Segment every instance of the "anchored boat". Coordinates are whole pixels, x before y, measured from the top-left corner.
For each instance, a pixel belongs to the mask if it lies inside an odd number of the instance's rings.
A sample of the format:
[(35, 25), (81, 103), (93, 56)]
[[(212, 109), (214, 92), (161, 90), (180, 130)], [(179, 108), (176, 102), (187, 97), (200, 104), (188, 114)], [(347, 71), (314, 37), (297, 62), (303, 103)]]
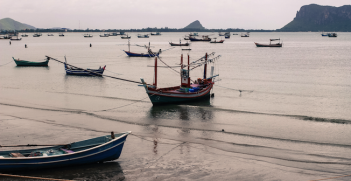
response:
[(179, 44), (174, 43), (170, 42), (168, 43), (172, 46), (188, 46), (191, 44), (187, 42), (188, 43), (184, 43), (182, 44), (180, 40)]
[[(280, 43), (280, 38), (278, 39), (270, 39), (270, 40), (270, 44), (262, 44), (256, 43), (254, 42), (257, 47), (282, 47), (282, 44), (284, 43)], [(273, 44), (271, 42), (274, 41), (278, 41), (279, 39), (279, 43)]]
[[(197, 101), (198, 100), (206, 99), (210, 98), (210, 92), (214, 84), (214, 78), (219, 75), (213, 75), (214, 71), (214, 66), (211, 67), (211, 76), (207, 78), (207, 64), (212, 63), (220, 57), (220, 55), (211, 59), (208, 59), (209, 56), (214, 56), (214, 52), (208, 55), (207, 52), (204, 57), (190, 63), (190, 58), (188, 54), (188, 65), (183, 64), (183, 55), (181, 55), (180, 73), (181, 83), (179, 86), (170, 87), (162, 88), (157, 87), (157, 56), (155, 59), (154, 74), (154, 81), (153, 85), (147, 85), (143, 78), (140, 78), (146, 91), (153, 105), (172, 104)], [(193, 82), (190, 78), (190, 71), (201, 66), (204, 65), (204, 72), (203, 79), (199, 78)], [(168, 69), (171, 67), (167, 65)]]
[(17, 61), (14, 57), (12, 57), (15, 62), (17, 66), (48, 66), (48, 61), (49, 63), (50, 58), (47, 58), (46, 61), (40, 62), (34, 62), (22, 60), (21, 61), (18, 57)]
[[(162, 50), (161, 52), (161, 48), (158, 52), (152, 52), (150, 48), (150, 44), (149, 42), (149, 46), (143, 45), (145, 46), (140, 46), (145, 48), (148, 50), (147, 53), (136, 53), (130, 52), (130, 42), (128, 39), (128, 48), (129, 50), (128, 51), (122, 50), (130, 57), (152, 57), (159, 56), (160, 53), (161, 55)], [(141, 45), (137, 45), (139, 46)]]
[(193, 37), (191, 36), (189, 36), (189, 40), (192, 41), (211, 41), (211, 37), (210, 39), (208, 35), (204, 35), (203, 34), (202, 39)]
[[(111, 135), (103, 136), (81, 141), (68, 144), (54, 145), (16, 145), (19, 146), (51, 146), (46, 148), (21, 150), (1, 151), (0, 154), (0, 171), (28, 170), (29, 169), (39, 169), (57, 167), (62, 167), (75, 165), (109, 161), (117, 159), (120, 157), (124, 144), (128, 135), (131, 131), (115, 134), (112, 131)], [(2, 146), (6, 148), (11, 146)]]
[(102, 76), (103, 73), (105, 69), (106, 65), (103, 67), (100, 66), (99, 69), (85, 69), (69, 66), (71, 65), (67, 65), (66, 56), (65, 59), (65, 64), (64, 62), (65, 70), (67, 75), (71, 75), (86, 76)]

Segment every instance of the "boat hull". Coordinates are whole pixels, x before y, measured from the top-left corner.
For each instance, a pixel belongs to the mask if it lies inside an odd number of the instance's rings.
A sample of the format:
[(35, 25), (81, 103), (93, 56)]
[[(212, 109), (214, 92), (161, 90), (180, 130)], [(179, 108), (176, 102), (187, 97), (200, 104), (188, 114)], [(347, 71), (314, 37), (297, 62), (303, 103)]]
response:
[[(116, 138), (109, 141), (105, 143), (89, 147), (90, 146), (86, 146), (87, 149), (82, 150), (78, 150), (72, 153), (67, 153), (67, 154), (47, 156), (29, 157), (7, 158), (0, 158), (0, 171), (13, 171), (17, 170), (38, 169), (69, 166), (84, 164), (100, 162), (114, 160), (119, 158), (121, 154), (124, 144), (126, 140), (127, 136), (130, 132), (120, 134), (116, 134)], [(53, 149), (59, 147), (49, 147), (48, 149)], [(90, 140), (85, 140), (85, 143), (89, 143)], [(30, 150), (23, 150), (26, 151), (35, 151), (35, 149)], [(104, 139), (108, 139), (107, 135)]]
[(12, 57), (15, 62), (17, 66), (48, 66), (48, 64), (49, 60), (47, 60), (43, 62), (33, 62), (21, 60), (19, 61), (15, 59), (13, 58), (15, 57)]
[(130, 57), (154, 57), (159, 55), (159, 53), (151, 54), (145, 53), (147, 54), (139, 53), (134, 53), (127, 51), (123, 51)]
[(202, 100), (211, 98), (210, 97), (210, 92), (213, 86), (212, 82), (208, 87), (204, 88), (204, 90), (198, 92), (180, 93), (173, 93), (165, 92), (163, 93), (159, 91), (155, 90), (148, 90), (147, 93), (152, 104), (156, 106), (158, 105), (171, 104), (175, 104), (191, 102)]
[(83, 69), (72, 69), (68, 68), (66, 64), (65, 65), (65, 70), (67, 75), (71, 75), (84, 76), (102, 76), (103, 73), (105, 69), (104, 68), (94, 69), (86, 69), (89, 71), (87, 71)]
[(254, 44), (258, 47), (282, 47), (282, 43), (274, 44), (262, 44), (256, 43)]
[(211, 38), (205, 39), (200, 39), (189, 37), (189, 40), (192, 41), (211, 41)]
[(181, 44), (170, 43), (172, 42), (168, 43), (172, 46), (189, 46), (190, 44), (189, 43)]

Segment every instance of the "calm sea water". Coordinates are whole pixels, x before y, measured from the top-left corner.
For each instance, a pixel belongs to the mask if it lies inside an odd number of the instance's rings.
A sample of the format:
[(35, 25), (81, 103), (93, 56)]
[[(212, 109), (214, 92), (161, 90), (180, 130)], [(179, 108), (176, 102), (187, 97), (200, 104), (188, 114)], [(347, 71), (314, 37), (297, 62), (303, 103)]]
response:
[[(20, 41), (0, 41), (0, 77), (1, 105), (7, 108), (0, 112), (3, 116), (18, 116), (24, 119), (39, 119), (43, 122), (53, 121), (59, 125), (79, 129), (111, 131), (112, 127), (117, 131), (131, 130), (137, 135), (152, 139), (180, 142), (204, 146), (199, 150), (188, 148), (194, 152), (191, 158), (182, 158), (191, 160), (191, 165), (207, 163), (210, 175), (198, 177), (209, 181), (214, 176), (230, 180), (232, 173), (242, 174), (239, 180), (300, 180), (351, 174), (351, 140), (351, 33), (339, 33), (337, 38), (322, 37), (319, 33), (252, 33), (248, 39), (234, 34), (222, 44), (213, 44), (206, 42), (191, 42), (191, 51), (182, 51), (180, 47), (171, 48), (168, 42), (177, 42), (184, 37), (185, 33), (164, 33), (160, 36), (151, 36), (147, 39), (137, 38), (136, 33), (129, 33), (132, 52), (146, 52), (145, 48), (136, 45), (144, 45), (150, 42), (154, 51), (163, 49), (161, 60), (172, 66), (179, 64), (181, 54), (190, 55), (191, 61), (196, 60), (208, 53), (214, 52), (222, 57), (215, 64), (215, 74), (220, 74), (212, 93), (216, 95), (208, 101), (190, 104), (153, 107), (146, 94), (145, 89), (137, 84), (107, 78), (67, 76), (61, 63), (50, 60), (49, 67), (16, 67), (11, 57), (32, 61), (44, 60), (46, 54), (63, 62), (65, 55), (69, 64), (84, 68), (95, 68), (106, 65), (106, 70), (104, 74), (137, 81), (143, 77), (147, 83), (153, 83), (153, 68), (154, 58), (129, 57), (121, 50), (128, 50), (128, 40), (123, 40), (118, 36), (103, 38), (93, 32), (94, 38), (84, 38), (82, 33), (65, 33), (65, 37), (43, 35), (37, 38), (31, 34)], [(167, 175), (165, 167), (172, 165), (173, 161), (167, 160), (148, 175), (141, 175), (131, 171), (141, 167), (138, 157), (147, 159), (148, 157), (136, 154), (139, 142), (131, 137), (124, 149), (127, 149), (117, 161), (121, 162), (127, 179), (151, 178), (161, 172)], [(158, 87), (175, 86), (180, 84), (179, 75), (168, 68), (159, 68), (158, 77)], [(280, 38), (283, 43), (283, 48), (256, 48), (254, 42), (269, 43), (269, 38)], [(199, 68), (191, 72), (191, 78), (202, 77), (203, 68)], [(44, 112), (49, 109), (62, 111), (63, 116)], [(7, 138), (0, 141), (7, 143), (22, 143), (22, 141)], [(33, 109), (40, 112), (22, 111), (18, 112), (13, 110), (24, 108)], [(32, 130), (31, 134), (40, 135), (40, 130)], [(197, 174), (206, 172), (200, 169), (192, 172)], [(206, 158), (197, 158), (196, 152)], [(218, 33), (210, 33), (213, 38)], [(283, 173), (276, 175), (277, 169)], [(191, 175), (183, 178), (191, 180)], [(211, 153), (205, 149), (214, 149)], [(229, 167), (235, 171), (225, 170)]]

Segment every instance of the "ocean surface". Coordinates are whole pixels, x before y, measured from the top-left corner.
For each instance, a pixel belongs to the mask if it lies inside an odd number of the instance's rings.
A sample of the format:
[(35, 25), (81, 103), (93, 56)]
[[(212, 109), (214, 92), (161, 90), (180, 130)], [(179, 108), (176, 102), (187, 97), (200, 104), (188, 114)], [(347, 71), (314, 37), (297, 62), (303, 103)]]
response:
[[(70, 168), (53, 169), (20, 173), (27, 175), (66, 179), (107, 180), (282, 180), (313, 180), (329, 178), (333, 180), (351, 180), (351, 164), (351, 33), (339, 32), (337, 38), (322, 37), (320, 33), (312, 32), (284, 33), (279, 32), (251, 33), (249, 38), (243, 38), (234, 34), (222, 44), (216, 44), (205, 42), (190, 42), (191, 51), (181, 51), (182, 47), (171, 47), (168, 42), (185, 43), (184, 37), (185, 33), (166, 33), (148, 38), (137, 38), (137, 33), (130, 33), (130, 51), (138, 53), (146, 53), (146, 49), (140, 46), (151, 44), (153, 52), (162, 49), (161, 60), (171, 66), (179, 66), (181, 54), (190, 56), (190, 61), (196, 60), (208, 53), (215, 52), (215, 56), (221, 55), (220, 59), (209, 66), (215, 66), (215, 74), (219, 74), (213, 89), (214, 96), (208, 100), (189, 104), (156, 106), (152, 106), (144, 88), (134, 83), (103, 77), (66, 76), (63, 64), (50, 60), (48, 67), (17, 67), (12, 58), (33, 61), (42, 61), (46, 55), (64, 62), (65, 56), (68, 63), (78, 67), (95, 69), (106, 65), (105, 75), (136, 81), (142, 78), (148, 83), (152, 84), (154, 76), (154, 58), (128, 57), (122, 50), (128, 50), (128, 41), (117, 36), (99, 37), (100, 33), (93, 33), (93, 38), (84, 38), (82, 33), (65, 33), (65, 37), (59, 37), (57, 33), (52, 36), (33, 37), (31, 33), (20, 41), (0, 40), (0, 145), (31, 144), (61, 142), (71, 142), (107, 134), (111, 131), (119, 132), (130, 131), (134, 133), (127, 138), (121, 157), (113, 162)], [(180, 82), (179, 74), (169, 68), (159, 67), (158, 72), (158, 87), (178, 86)], [(253, 42), (268, 43), (270, 38), (280, 38), (283, 43), (283, 48), (257, 48)], [(194, 79), (202, 77), (203, 67), (192, 70), (190, 76)], [(209, 34), (219, 40), (218, 33), (199, 33), (202, 35)], [(162, 62), (158, 61), (158, 66), (165, 66)]]

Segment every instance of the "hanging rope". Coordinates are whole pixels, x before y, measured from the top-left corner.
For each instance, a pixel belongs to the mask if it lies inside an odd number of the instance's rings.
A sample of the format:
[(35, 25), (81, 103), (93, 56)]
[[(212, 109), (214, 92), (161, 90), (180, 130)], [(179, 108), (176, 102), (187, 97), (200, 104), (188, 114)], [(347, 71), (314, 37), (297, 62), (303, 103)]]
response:
[(12, 62), (14, 60), (11, 60), (11, 61), (2, 65), (0, 65), (1, 66), (7, 65), (8, 64)]
[(71, 67), (86, 71), (90, 73), (97, 75), (95, 76), (100, 76), (107, 77), (115, 79), (124, 81), (129, 82), (140, 84), (142, 84), (142, 82), (139, 82), (131, 80), (121, 78), (105, 75), (103, 75), (89, 70), (80, 68), (66, 63), (51, 57), (50, 56), (46, 56), (46, 57), (58, 62), (61, 63), (71, 66)]

